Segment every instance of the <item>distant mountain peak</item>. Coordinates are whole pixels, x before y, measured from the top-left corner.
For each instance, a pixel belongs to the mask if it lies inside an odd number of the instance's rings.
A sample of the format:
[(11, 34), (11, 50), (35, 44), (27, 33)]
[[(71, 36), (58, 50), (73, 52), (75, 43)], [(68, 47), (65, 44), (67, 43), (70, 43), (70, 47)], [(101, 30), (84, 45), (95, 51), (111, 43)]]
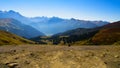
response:
[(76, 18), (67, 19), (56, 17), (55, 16), (51, 17), (43, 17), (45, 16), (39, 17), (34, 17), (30, 18), (23, 16), (19, 13), (15, 11), (11, 10), (4, 12), (1, 11), (0, 16), (0, 18), (12, 18), (17, 20), (24, 24), (29, 25), (35, 28), (41, 32), (46, 33), (46, 35), (50, 35), (55, 34), (61, 32), (62, 32), (73, 29), (80, 28), (92, 28), (102, 26), (107, 24), (110, 22), (98, 21), (90, 21), (75, 19)]
[(16, 13), (15, 11), (11, 10), (10, 10), (7, 12)]
[(5, 11), (7, 10), (4, 11), (0, 10), (1, 13), (19, 13), (13, 10), (11, 10)]
[(58, 20), (63, 18), (56, 17), (54, 16), (49, 19), (58, 19)]

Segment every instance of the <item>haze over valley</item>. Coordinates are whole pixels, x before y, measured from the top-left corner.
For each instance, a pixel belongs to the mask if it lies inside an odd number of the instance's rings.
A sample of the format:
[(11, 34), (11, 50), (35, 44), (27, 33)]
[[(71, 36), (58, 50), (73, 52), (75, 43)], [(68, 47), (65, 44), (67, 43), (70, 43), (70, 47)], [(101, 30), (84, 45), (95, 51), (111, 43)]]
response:
[(41, 32), (42, 32), (47, 35), (51, 35), (62, 32), (73, 29), (80, 28), (93, 28), (97, 27), (102, 26), (109, 23), (110, 22), (104, 21), (88, 21), (75, 19), (73, 18), (69, 19), (65, 19), (57, 17), (50, 17), (52, 18), (44, 17), (39, 17), (29, 18), (24, 16), (19, 13), (12, 10), (8, 11), (1, 11), (0, 14), (0, 18), (11, 18), (15, 19), (19, 21), (23, 24), (25, 24), (31, 26), (35, 28)]

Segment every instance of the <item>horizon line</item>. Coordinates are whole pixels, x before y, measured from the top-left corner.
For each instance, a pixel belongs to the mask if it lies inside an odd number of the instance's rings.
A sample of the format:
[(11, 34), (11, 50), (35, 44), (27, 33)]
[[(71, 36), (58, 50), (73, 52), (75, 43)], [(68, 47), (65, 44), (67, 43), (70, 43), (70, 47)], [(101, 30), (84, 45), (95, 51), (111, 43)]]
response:
[[(73, 19), (86, 21), (103, 21), (112, 23), (113, 22), (117, 22), (115, 21), (110, 21), (106, 20), (94, 19), (82, 19), (75, 17), (66, 17), (56, 16), (52, 15), (54, 16), (48, 16), (44, 15), (44, 16), (39, 15), (35, 16), (27, 16), (23, 14), (22, 13), (15, 10), (0, 10), (0, 11), (5, 12), (7, 12), (12, 11), (17, 13), (25, 17), (30, 18), (40, 17), (53, 18), (53, 17), (65, 19)], [(118, 19), (117, 21), (119, 21)]]

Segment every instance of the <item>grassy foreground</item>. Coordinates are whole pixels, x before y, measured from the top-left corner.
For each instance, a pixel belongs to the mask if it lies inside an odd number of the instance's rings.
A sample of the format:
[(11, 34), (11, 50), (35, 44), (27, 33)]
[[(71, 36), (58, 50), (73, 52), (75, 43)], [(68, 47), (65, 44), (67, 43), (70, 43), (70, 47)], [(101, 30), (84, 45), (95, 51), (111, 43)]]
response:
[(0, 68), (120, 68), (120, 46), (70, 46), (72, 47), (64, 46), (56, 46), (38, 45), (27, 45), (15, 46), (9, 45), (11, 46), (0, 46)]

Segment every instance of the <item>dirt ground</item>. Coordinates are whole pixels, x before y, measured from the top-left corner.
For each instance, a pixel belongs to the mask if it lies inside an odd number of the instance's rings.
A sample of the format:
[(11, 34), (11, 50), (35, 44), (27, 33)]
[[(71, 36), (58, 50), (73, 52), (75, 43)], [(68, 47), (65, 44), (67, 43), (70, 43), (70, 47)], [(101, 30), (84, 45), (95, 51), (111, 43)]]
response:
[(70, 46), (72, 47), (64, 46), (56, 46), (38, 45), (22, 45), (16, 46), (8, 45), (6, 46), (0, 46), (0, 68), (120, 68), (120, 46), (87, 46)]

